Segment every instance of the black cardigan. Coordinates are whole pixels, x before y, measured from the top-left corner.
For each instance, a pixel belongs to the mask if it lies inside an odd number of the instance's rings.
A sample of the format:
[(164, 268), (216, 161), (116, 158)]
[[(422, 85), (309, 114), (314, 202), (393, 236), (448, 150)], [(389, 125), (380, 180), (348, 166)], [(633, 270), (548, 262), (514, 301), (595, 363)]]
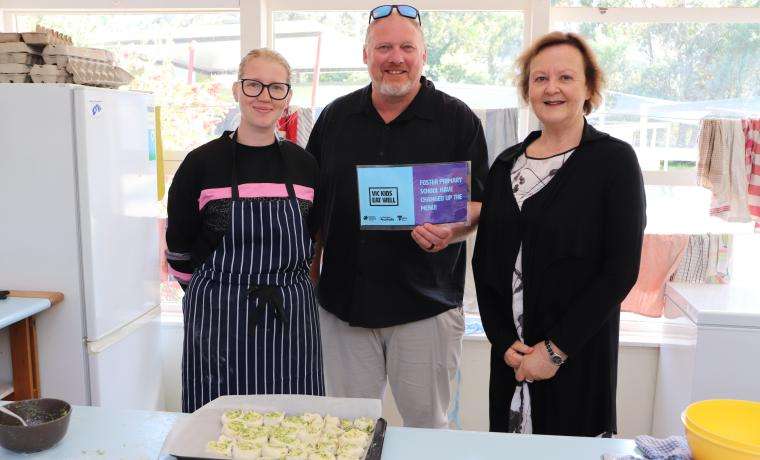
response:
[(523, 249), (524, 339), (529, 346), (548, 338), (570, 357), (553, 378), (530, 384), (533, 433), (594, 436), (606, 431), (616, 432), (616, 412), (615, 405), (620, 304), (637, 280), (646, 217), (643, 181), (637, 158), (630, 145), (596, 130), (586, 123), (580, 144), (553, 179), (539, 192), (525, 201), (520, 212), (511, 189), (510, 172), (515, 160), (541, 133), (533, 132), (523, 142), (504, 151), (493, 164), (487, 180), (473, 260), (473, 267), (479, 307), (486, 334), (492, 345), (490, 406), (492, 431), (506, 431), (510, 401), (516, 385), (513, 371), (503, 360), (504, 351), (517, 339), (512, 312), (512, 274), (520, 243)]

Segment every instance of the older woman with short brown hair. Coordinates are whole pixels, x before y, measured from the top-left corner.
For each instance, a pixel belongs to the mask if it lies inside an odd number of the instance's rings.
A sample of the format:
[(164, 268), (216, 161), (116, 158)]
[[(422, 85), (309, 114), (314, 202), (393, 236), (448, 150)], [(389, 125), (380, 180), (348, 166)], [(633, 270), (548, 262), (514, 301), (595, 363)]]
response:
[(555, 31), (540, 38), (518, 58), (518, 85), (522, 96), (542, 124), (543, 130), (530, 133), (524, 141), (502, 152), (489, 171), (473, 262), (476, 288), (483, 325), (491, 345), (490, 424), (492, 431), (589, 436), (607, 435), (616, 432), (616, 384), (620, 304), (637, 279), (645, 220), (645, 200), (641, 170), (631, 145), (592, 128), (584, 117), (600, 105), (604, 76), (591, 49), (579, 35)]

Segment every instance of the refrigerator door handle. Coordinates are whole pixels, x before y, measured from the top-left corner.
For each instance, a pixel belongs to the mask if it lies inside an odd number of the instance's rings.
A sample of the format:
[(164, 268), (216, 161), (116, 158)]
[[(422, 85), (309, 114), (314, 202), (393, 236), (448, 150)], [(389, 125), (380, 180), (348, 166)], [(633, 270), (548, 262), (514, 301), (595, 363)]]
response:
[(139, 328), (152, 321), (156, 321), (160, 318), (161, 306), (156, 306), (136, 319), (120, 328), (117, 329), (97, 340), (85, 340), (89, 354), (97, 354), (105, 350), (123, 339)]

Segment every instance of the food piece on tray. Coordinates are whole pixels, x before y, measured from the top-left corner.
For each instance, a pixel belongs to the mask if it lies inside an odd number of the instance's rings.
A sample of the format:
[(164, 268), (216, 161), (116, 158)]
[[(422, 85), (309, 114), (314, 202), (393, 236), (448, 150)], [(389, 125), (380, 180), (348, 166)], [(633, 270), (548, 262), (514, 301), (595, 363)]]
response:
[(364, 457), (363, 451), (359, 456), (356, 456), (348, 454), (343, 454), (339, 453), (335, 456), (336, 460), (362, 460)]
[(226, 457), (231, 457), (232, 453), (233, 439), (221, 434), (217, 441), (210, 441), (207, 443), (206, 450), (209, 453), (213, 455), (222, 455)]
[(307, 460), (309, 452), (307, 448), (303, 446), (296, 446), (290, 448), (287, 455), (286, 454), (285, 460)]
[(325, 427), (329, 426), (333, 426), (337, 427), (340, 423), (340, 419), (337, 417), (327, 414), (324, 419), (325, 423)]
[(241, 419), (245, 411), (241, 410), (228, 410), (223, 413), (222, 418), (222, 424), (224, 425), (229, 423), (230, 421), (235, 420)]
[(364, 447), (357, 446), (353, 445), (344, 445), (339, 447), (336, 453), (337, 456), (340, 457), (355, 459), (360, 459), (364, 457), (365, 453)]
[(277, 425), (281, 423), (284, 419), (284, 413), (277, 411), (270, 412), (264, 413), (264, 417), (263, 421), (264, 425), (269, 426)]
[(322, 438), (315, 445), (315, 451), (326, 452), (334, 455), (337, 450), (338, 446), (337, 440)]
[(306, 420), (301, 416), (286, 416), (281, 423), (281, 426), (289, 428), (293, 428), (299, 431), (305, 430), (308, 424)]
[(365, 447), (369, 441), (369, 437), (367, 433), (361, 430), (357, 429), (351, 429), (339, 437), (339, 446), (345, 446), (347, 445), (352, 446)]
[(298, 432), (296, 428), (290, 428), (279, 426), (274, 428), (270, 434), (269, 441), (270, 446), (279, 446), (286, 447), (293, 444), (297, 442), (298, 440), (297, 434)]
[(303, 418), (309, 425), (314, 426), (319, 428), (323, 428), (325, 423), (323, 418), (320, 414), (312, 413), (304, 413), (302, 416)]
[(304, 443), (310, 445), (314, 445), (320, 440), (322, 436), (322, 432), (316, 427), (312, 426), (308, 426), (298, 432), (297, 437)]
[(344, 432), (339, 426), (335, 425), (327, 425), (327, 423), (322, 431), (322, 433), (331, 437), (336, 437)]
[(249, 428), (236, 439), (238, 439), (257, 444), (260, 446), (267, 444), (269, 439), (270, 430), (263, 426), (259, 427)]
[(365, 432), (370, 433), (374, 430), (374, 425), (375, 427), (376, 420), (371, 418), (365, 417), (360, 417), (354, 420), (354, 426), (358, 429)]
[(261, 457), (262, 444), (239, 439), (233, 444), (232, 453), (233, 460), (255, 460)]
[(321, 442), (333, 442), (337, 443), (338, 439), (344, 432), (341, 430), (339, 433), (335, 434), (329, 433), (325, 431), (322, 431), (320, 437), (318, 441)]
[(341, 419), (340, 422), (340, 428), (345, 431), (347, 431), (353, 428), (354, 427), (354, 423), (352, 420), (345, 419)]
[(241, 419), (236, 420), (232, 420), (228, 423), (223, 425), (222, 434), (223, 434), (231, 438), (245, 437), (250, 430)]
[(283, 446), (274, 446), (270, 444), (263, 446), (261, 452), (261, 456), (265, 458), (267, 457), (271, 457), (275, 458), (280, 459), (286, 456), (288, 452), (288, 448)]
[(257, 412), (253, 411), (244, 411), (240, 418), (248, 427), (259, 427), (263, 425), (263, 421), (264, 419), (263, 415)]
[(316, 452), (310, 453), (308, 457), (308, 460), (335, 460), (335, 457), (333, 453), (322, 451), (318, 451)]
[(317, 450), (320, 450), (318, 446), (328, 446), (327, 449), (332, 451), (332, 446), (335, 446), (336, 450), (338, 446), (338, 437), (328, 434), (323, 431), (322, 434), (314, 445)]

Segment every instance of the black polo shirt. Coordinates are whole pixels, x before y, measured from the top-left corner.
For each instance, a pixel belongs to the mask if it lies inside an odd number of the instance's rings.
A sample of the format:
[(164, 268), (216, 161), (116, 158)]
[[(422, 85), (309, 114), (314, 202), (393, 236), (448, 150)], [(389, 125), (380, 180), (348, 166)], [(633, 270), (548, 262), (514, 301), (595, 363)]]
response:
[(420, 90), (408, 108), (387, 125), (371, 103), (371, 85), (335, 100), (322, 111), (314, 127), (306, 148), (319, 162), (320, 170), (315, 207), (324, 245), (323, 262), (318, 291), (322, 307), (354, 326), (373, 328), (393, 326), (427, 318), (462, 305), (464, 285), (466, 251), (464, 242), (453, 244), (436, 253), (426, 253), (412, 239), (409, 231), (363, 231), (359, 230), (356, 165), (371, 165), (471, 161), (471, 201), (480, 201), (488, 169), (486, 144), (480, 120), (463, 102), (437, 90), (431, 82), (422, 77)]

